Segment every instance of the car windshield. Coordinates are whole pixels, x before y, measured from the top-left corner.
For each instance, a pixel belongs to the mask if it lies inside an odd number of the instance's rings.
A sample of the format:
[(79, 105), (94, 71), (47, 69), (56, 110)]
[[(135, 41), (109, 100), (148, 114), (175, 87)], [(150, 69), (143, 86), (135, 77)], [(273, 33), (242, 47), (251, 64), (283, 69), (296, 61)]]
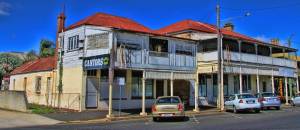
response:
[(271, 93), (262, 93), (262, 97), (275, 97), (276, 95), (277, 94)]
[(180, 103), (180, 102), (179, 98), (175, 97), (162, 97), (164, 98), (159, 98), (157, 102), (157, 104), (175, 104)]
[(252, 98), (254, 98), (256, 97), (250, 94), (244, 94), (242, 95), (238, 95), (238, 99)]

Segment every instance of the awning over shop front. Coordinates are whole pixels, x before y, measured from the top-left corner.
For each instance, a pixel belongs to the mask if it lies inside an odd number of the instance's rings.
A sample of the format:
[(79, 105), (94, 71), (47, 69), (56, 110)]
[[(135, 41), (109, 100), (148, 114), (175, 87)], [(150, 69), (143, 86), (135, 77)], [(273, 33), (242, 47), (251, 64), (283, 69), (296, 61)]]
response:
[(195, 73), (179, 72), (173, 72), (157, 71), (146, 71), (145, 76), (146, 79), (168, 79), (172, 80), (171, 79), (175, 80), (179, 79), (184, 80), (194, 80), (195, 78)]

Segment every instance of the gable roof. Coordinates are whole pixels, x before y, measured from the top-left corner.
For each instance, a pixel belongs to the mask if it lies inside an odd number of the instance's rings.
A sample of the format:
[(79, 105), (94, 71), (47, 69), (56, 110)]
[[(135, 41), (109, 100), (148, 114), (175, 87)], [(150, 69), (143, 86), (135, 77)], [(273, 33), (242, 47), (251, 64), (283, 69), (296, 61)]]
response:
[[(191, 20), (183, 20), (170, 25), (155, 31), (156, 33), (163, 34), (167, 34), (179, 32), (188, 30), (192, 30), (209, 33), (213, 33), (215, 34), (217, 33), (217, 29), (216, 26), (213, 25), (200, 22)], [(232, 31), (227, 30), (225, 29), (221, 29), (221, 33), (225, 36), (227, 36), (244, 40), (257, 43), (265, 43), (261, 41), (260, 41), (242, 34)]]
[(55, 69), (56, 65), (55, 64), (56, 58), (53, 56), (50, 57), (40, 58), (33, 61), (28, 62), (18, 67), (11, 72), (11, 76), (12, 75), (27, 73), (38, 72), (43, 71), (47, 71)]
[(97, 13), (84, 19), (74, 24), (70, 25), (67, 29), (67, 30), (71, 29), (84, 25), (91, 25), (98, 26), (115, 28), (124, 30), (142, 32), (150, 32), (152, 31), (148, 28), (130, 19), (124, 17), (116, 16), (108, 14), (102, 13)]

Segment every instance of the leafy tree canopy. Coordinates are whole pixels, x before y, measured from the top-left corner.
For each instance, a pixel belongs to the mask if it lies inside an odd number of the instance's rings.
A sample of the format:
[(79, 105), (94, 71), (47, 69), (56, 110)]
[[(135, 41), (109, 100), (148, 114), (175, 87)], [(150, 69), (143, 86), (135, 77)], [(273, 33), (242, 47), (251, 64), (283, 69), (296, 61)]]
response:
[(40, 57), (44, 57), (53, 56), (55, 53), (55, 46), (54, 42), (51, 41), (46, 39), (42, 39), (40, 42)]
[(0, 54), (0, 77), (4, 76), (4, 75), (8, 74), (14, 69), (19, 66), (23, 63), (23, 60), (17, 56), (5, 53), (1, 53), (3, 54)]

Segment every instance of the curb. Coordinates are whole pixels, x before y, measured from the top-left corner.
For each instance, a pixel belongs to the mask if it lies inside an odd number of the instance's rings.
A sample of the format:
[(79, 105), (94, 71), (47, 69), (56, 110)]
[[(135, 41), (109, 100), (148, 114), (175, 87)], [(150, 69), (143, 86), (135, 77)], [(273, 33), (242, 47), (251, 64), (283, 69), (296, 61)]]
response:
[[(81, 121), (82, 120), (74, 121), (67, 121), (63, 123), (72, 124), (76, 124), (87, 123), (85, 124), (94, 123), (108, 123), (120, 121), (137, 120), (151, 120), (152, 116), (151, 114), (146, 116), (133, 115), (131, 116), (119, 117), (105, 118), (89, 120)], [(187, 117), (196, 116), (209, 116), (220, 115), (224, 114), (224, 112), (212, 111), (207, 112), (203, 112), (199, 111), (201, 112), (195, 112), (187, 113), (186, 115)]]

